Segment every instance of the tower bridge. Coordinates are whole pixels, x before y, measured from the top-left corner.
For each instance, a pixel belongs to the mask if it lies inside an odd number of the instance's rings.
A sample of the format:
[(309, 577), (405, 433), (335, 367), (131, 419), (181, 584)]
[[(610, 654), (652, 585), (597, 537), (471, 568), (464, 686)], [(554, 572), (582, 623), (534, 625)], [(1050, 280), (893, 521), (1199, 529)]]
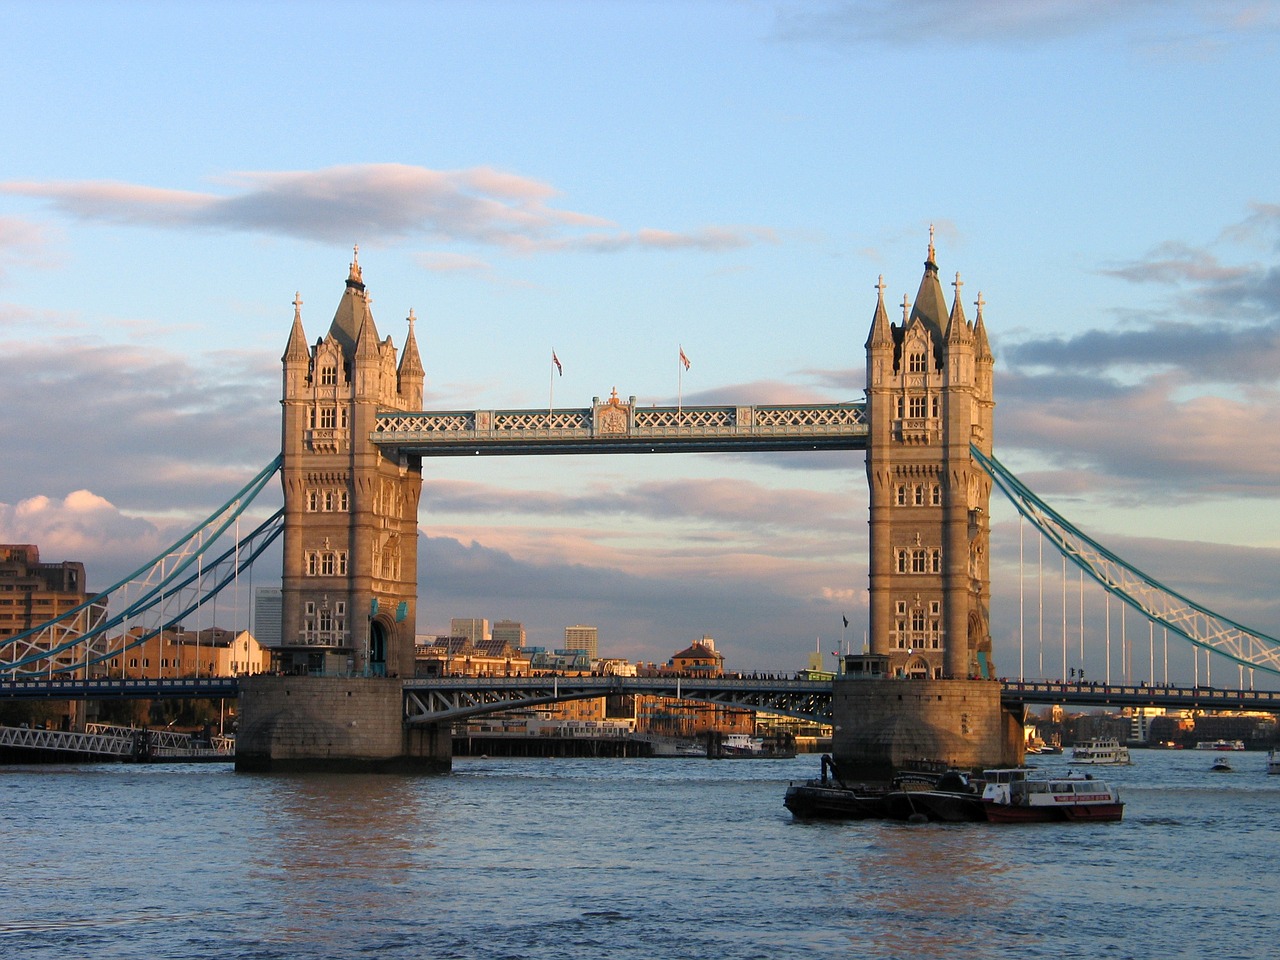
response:
[[(458, 681), (413, 680), (418, 574), (418, 508), (425, 464), (435, 458), (519, 455), (864, 450), (869, 491), (869, 651), (822, 693), (790, 683), (707, 682), (695, 689), (677, 679), (627, 681), (638, 689), (789, 714), (829, 717), (839, 731), (835, 748), (847, 768), (886, 766), (905, 756), (938, 756), (975, 766), (1019, 761), (1025, 703), (1227, 705), (1232, 691), (1137, 689), (1084, 683), (1033, 688), (998, 681), (990, 634), (990, 496), (994, 483), (1058, 550), (1112, 595), (1192, 643), (1252, 668), (1280, 672), (1280, 642), (1217, 616), (1146, 577), (1076, 530), (1017, 481), (993, 456), (993, 365), (979, 293), (973, 321), (966, 316), (958, 273), (947, 306), (931, 239), (916, 299), (902, 298), (900, 320), (891, 323), (880, 280), (867, 339), (865, 400), (825, 404), (645, 405), (613, 393), (582, 408), (423, 411), (424, 373), (410, 310), (403, 348), (378, 333), (357, 257), (325, 337), (307, 339), (299, 295), (283, 359), (281, 458), (142, 576), (142, 596), (107, 617), (105, 594), (59, 621), (0, 644), (0, 663), (15, 683), (30, 683), (35, 664), (53, 670), (53, 653), (88, 667), (166, 630), (201, 603), (195, 589), (222, 590), (278, 536), (283, 538), (281, 633), (271, 676), (241, 678), (238, 764), (246, 768), (320, 764), (448, 766), (450, 719), (515, 703), (541, 703), (590, 694), (607, 681)], [(279, 465), (284, 508), (234, 548), (215, 556), (210, 544), (233, 524)], [(131, 617), (156, 616), (150, 628), (122, 629)], [(77, 659), (67, 653), (79, 642), (89, 651)]]

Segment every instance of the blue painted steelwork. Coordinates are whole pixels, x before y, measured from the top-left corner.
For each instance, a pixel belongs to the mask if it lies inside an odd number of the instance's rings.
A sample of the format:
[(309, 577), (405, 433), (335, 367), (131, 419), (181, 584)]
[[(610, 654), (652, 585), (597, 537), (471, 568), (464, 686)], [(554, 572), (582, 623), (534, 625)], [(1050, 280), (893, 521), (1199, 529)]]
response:
[(379, 414), (370, 440), (378, 446), (426, 457), (598, 453), (647, 453), (865, 449), (869, 432), (864, 403), (792, 405), (643, 407), (632, 403), (620, 403), (615, 400), (585, 409), (397, 412)]
[[(283, 525), (283, 510), (275, 513), (243, 538), (207, 562), (207, 555), (277, 473), (283, 458), (278, 456), (227, 502), (154, 559), (102, 593), (43, 624), (0, 642), (0, 671), (14, 678), (33, 675), (26, 668), (73, 649), (80, 650), (73, 665), (39, 669), (40, 675), (85, 669), (137, 646), (181, 622), (199, 606), (231, 584), (279, 536)], [(158, 622), (130, 637), (121, 628), (132, 620), (165, 611)], [(127, 600), (128, 589), (140, 585), (144, 592), (137, 599)], [(177, 612), (166, 612), (165, 604), (177, 597), (179, 601)], [(183, 590), (194, 592), (191, 600), (182, 600)], [(112, 613), (113, 599), (126, 598)]]
[(1045, 503), (993, 456), (986, 456), (974, 445), (972, 455), (1020, 513), (1030, 521), (1063, 555), (1105, 589), (1147, 618), (1166, 627), (1198, 647), (1213, 651), (1245, 666), (1280, 675), (1280, 640), (1239, 624), (1190, 600), (1134, 567), (1082, 532)]

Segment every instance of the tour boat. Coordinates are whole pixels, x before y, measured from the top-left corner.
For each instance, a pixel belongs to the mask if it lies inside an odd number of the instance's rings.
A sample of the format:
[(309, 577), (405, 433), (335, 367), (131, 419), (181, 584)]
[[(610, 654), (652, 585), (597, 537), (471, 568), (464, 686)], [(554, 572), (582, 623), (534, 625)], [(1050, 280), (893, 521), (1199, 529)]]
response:
[(1241, 751), (1245, 750), (1245, 746), (1242, 740), (1231, 740), (1220, 739), (1212, 741), (1198, 741), (1194, 747), (1198, 750), (1233, 751)]
[(764, 742), (762, 738), (743, 733), (729, 733), (724, 736), (720, 744), (720, 751), (723, 756), (760, 756), (764, 751)]
[(1267, 773), (1271, 775), (1280, 775), (1280, 753), (1274, 748), (1268, 752), (1267, 767)]
[(1071, 764), (1110, 765), (1127, 765), (1131, 763), (1128, 747), (1121, 744), (1114, 738), (1089, 740), (1075, 747), (1072, 752)]
[(1109, 822), (1122, 820), (1124, 806), (1116, 789), (1088, 774), (1046, 779), (1028, 779), (1026, 767), (985, 771), (986, 783), (982, 798), (987, 820), (994, 823), (1088, 821)]

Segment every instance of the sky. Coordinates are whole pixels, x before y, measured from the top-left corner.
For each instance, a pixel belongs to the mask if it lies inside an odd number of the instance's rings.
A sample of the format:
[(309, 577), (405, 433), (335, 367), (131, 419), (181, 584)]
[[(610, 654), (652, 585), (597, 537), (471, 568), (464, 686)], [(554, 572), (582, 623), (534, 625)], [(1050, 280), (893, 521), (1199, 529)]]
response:
[[(878, 277), (891, 304), (918, 288), (932, 224), (945, 292), (958, 271), (969, 317), (980, 291), (996, 362), (995, 454), (1070, 521), (1171, 588), (1244, 625), (1280, 637), (1280, 108), (1280, 2), (906, 0), (519, 2), (0, 2), (6, 130), (0, 156), (0, 542), (37, 543), (44, 561), (82, 560), (93, 589), (111, 585), (220, 505), (279, 452), (280, 363), (298, 293), (308, 338), (327, 332), (356, 246), (380, 332), (401, 345), (414, 310), (429, 409), (584, 408), (613, 390), (642, 404), (858, 401)], [(419, 634), (446, 632), (452, 617), (522, 620), (532, 644), (557, 647), (568, 624), (597, 624), (602, 654), (659, 662), (706, 634), (737, 671), (795, 671), (812, 652), (860, 647), (867, 621), (867, 493), (862, 453), (428, 460), (420, 514)], [(993, 640), (1000, 673), (1059, 676), (1068, 662), (1097, 677), (1125, 669), (1094, 627), (1104, 601), (1087, 594), (1090, 645), (1069, 657), (1078, 581), (1026, 566), (1038, 551), (1010, 508), (993, 502)], [(1133, 677), (1160, 675), (1160, 642), (1131, 624)], [(1172, 674), (1190, 677), (1190, 659), (1174, 645)], [(278, 582), (278, 563), (254, 569), (255, 584)]]

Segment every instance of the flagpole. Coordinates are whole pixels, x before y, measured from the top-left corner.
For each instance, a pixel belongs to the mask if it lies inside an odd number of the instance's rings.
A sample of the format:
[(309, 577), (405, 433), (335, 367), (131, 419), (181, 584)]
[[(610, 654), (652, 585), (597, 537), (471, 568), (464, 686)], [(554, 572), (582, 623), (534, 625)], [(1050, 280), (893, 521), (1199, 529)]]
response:
[(678, 357), (677, 365), (678, 369), (678, 421), (682, 410), (682, 385), (683, 361)]
[(555, 368), (554, 359), (555, 355), (553, 349), (553, 361), (549, 366), (549, 417), (548, 426), (550, 426), (550, 419), (554, 409), (554, 405), (553, 401), (554, 395)]

